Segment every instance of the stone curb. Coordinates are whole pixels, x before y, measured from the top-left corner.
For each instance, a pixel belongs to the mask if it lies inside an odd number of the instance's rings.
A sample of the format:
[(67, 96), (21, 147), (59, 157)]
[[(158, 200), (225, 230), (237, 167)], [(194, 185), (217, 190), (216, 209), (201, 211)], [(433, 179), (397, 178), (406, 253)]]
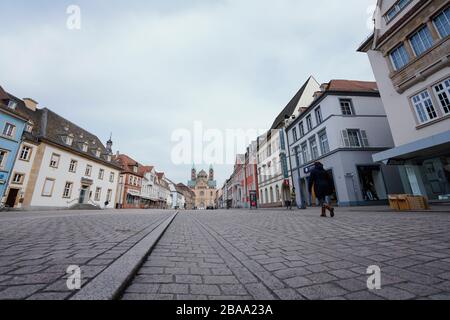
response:
[(144, 238), (97, 276), (78, 292), (69, 299), (71, 300), (112, 300), (117, 299), (130, 280), (135, 274), (153, 248), (177, 215), (176, 211), (172, 216), (165, 220)]

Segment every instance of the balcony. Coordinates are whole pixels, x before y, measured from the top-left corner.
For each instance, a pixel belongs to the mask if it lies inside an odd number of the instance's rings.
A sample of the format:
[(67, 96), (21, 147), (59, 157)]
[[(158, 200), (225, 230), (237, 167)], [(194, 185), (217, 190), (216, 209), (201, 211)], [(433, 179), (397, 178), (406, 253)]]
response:
[(415, 58), (406, 65), (406, 66), (399, 70), (391, 73), (390, 77), (397, 92), (401, 94), (402, 93), (414, 85), (424, 80), (429, 76), (438, 71), (450, 65), (450, 37), (446, 37), (446, 38), (437, 43), (419, 57)]

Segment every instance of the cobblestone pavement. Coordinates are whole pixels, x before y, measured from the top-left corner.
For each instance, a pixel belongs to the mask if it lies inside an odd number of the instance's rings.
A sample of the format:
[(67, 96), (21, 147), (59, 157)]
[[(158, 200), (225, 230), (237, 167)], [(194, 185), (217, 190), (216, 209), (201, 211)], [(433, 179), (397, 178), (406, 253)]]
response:
[(69, 265), (77, 265), (81, 267), (84, 285), (132, 247), (152, 230), (157, 224), (171, 215), (171, 211), (116, 211), (65, 212), (14, 213), (0, 213), (0, 299), (68, 299), (74, 292), (68, 290), (66, 283), (66, 270)]
[[(450, 213), (419, 213), (355, 212), (337, 208), (337, 218), (320, 218), (317, 210), (310, 209), (305, 211), (262, 210), (251, 213), (247, 211), (181, 212), (174, 221), (124, 293), (122, 299), (289, 299), (450, 299)], [(368, 291), (366, 283), (367, 279), (366, 270), (371, 265), (381, 266), (382, 290)]]

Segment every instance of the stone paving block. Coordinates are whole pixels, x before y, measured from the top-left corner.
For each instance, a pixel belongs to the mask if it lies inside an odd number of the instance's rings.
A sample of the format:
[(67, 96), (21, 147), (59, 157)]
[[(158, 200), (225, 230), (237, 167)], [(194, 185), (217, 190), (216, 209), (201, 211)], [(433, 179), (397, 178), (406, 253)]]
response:
[(349, 300), (362, 300), (369, 301), (380, 300), (384, 300), (383, 298), (370, 292), (371, 291), (365, 290), (367, 291), (363, 291), (353, 292), (346, 295), (344, 297)]
[(310, 300), (321, 300), (333, 297), (342, 296), (349, 292), (331, 283), (326, 284), (322, 284), (299, 288), (297, 291), (303, 296)]
[(219, 295), (221, 294), (219, 286), (216, 285), (192, 284), (190, 286), (190, 293), (192, 294), (209, 295), (207, 296), (214, 295)]
[(176, 296), (177, 298), (177, 300), (208, 300), (208, 296), (204, 295), (195, 295), (187, 294), (189, 295), (180, 294)]
[(439, 293), (441, 294), (437, 294), (428, 296), (429, 299), (432, 300), (441, 300), (446, 301), (450, 300), (450, 293)]
[(224, 284), (219, 286), (222, 292), (226, 295), (234, 295), (239, 296), (244, 295), (248, 295), (248, 293), (243, 285), (239, 284), (232, 284), (230, 285)]
[(314, 283), (312, 280), (302, 276), (298, 276), (292, 278), (286, 279), (283, 281), (287, 284), (286, 285), (292, 288), (298, 288), (311, 285)]
[(271, 263), (273, 264), (268, 264), (264, 265), (264, 268), (268, 271), (274, 271), (281, 270), (286, 268), (286, 265), (282, 263)]
[(157, 284), (148, 284), (134, 283), (127, 287), (127, 293), (135, 293), (150, 294), (157, 293), (161, 285)]
[(0, 300), (15, 300), (24, 299), (40, 290), (45, 286), (43, 285), (20, 285), (16, 286), (10, 286), (4, 290), (0, 291)]
[(71, 295), (70, 293), (58, 292), (40, 292), (42, 293), (38, 293), (34, 294), (27, 298), (27, 300), (50, 301), (48, 300), (66, 300)]
[(15, 275), (11, 278), (9, 280), (3, 281), (2, 285), (11, 286), (17, 285), (36, 284), (44, 284), (51, 283), (55, 281), (60, 278), (61, 278), (61, 274), (51, 273), (35, 273), (33, 274), (19, 275)]
[(380, 290), (373, 290), (373, 293), (382, 297), (389, 300), (405, 300), (412, 299), (416, 297), (416, 295), (407, 291), (394, 287), (387, 286), (383, 286)]
[[(148, 267), (144, 266), (139, 269), (138, 274), (147, 275), (159, 275), (167, 273), (163, 270), (168, 269), (169, 268), (157, 267)], [(168, 273), (170, 272), (166, 272)]]
[(160, 293), (181, 294), (188, 294), (189, 292), (189, 285), (185, 284), (162, 284), (160, 288)]
[(205, 276), (203, 277), (205, 285), (206, 284), (237, 284), (240, 282), (233, 276)]
[(138, 300), (142, 301), (163, 300), (174, 300), (175, 296), (172, 294), (142, 294), (130, 293), (126, 293), (122, 298), (122, 300)]
[(329, 273), (334, 276), (340, 279), (343, 279), (354, 278), (358, 276), (360, 276), (359, 275), (349, 270), (343, 269), (339, 270), (332, 270), (327, 273)]
[(275, 300), (276, 298), (263, 284), (259, 283), (252, 283), (244, 285), (246, 289), (254, 299), (259, 300)]
[(173, 276), (171, 275), (138, 275), (137, 277), (136, 275), (135, 281), (138, 283), (172, 283), (173, 281)]
[(320, 273), (316, 273), (305, 275), (305, 277), (311, 280), (314, 284), (325, 283), (333, 281), (338, 279), (338, 278), (328, 273), (324, 272), (318, 272)]
[(295, 267), (297, 268), (292, 268), (281, 270), (277, 270), (274, 274), (277, 278), (284, 279), (290, 278), (298, 276), (303, 276), (309, 274), (311, 274), (311, 271), (307, 270), (306, 268), (300, 267)]
[(298, 292), (293, 289), (277, 289), (279, 290), (274, 290), (274, 293), (282, 300), (305, 300), (305, 298), (301, 296)]
[(203, 280), (201, 276), (195, 275), (175, 275), (175, 282), (179, 283), (192, 284), (199, 284), (203, 283)]
[(441, 292), (441, 289), (435, 288), (437, 287), (427, 286), (420, 284), (409, 282), (402, 282), (404, 283), (399, 283), (394, 285), (394, 287), (407, 291), (415, 295), (415, 296), (422, 297), (431, 295), (436, 294)]

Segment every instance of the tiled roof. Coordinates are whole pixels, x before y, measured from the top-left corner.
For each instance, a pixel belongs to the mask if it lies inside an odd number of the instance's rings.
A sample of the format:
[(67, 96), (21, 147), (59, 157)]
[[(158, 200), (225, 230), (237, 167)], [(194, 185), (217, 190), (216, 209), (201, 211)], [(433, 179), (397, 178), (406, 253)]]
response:
[(155, 168), (152, 166), (147, 166), (139, 165), (138, 173), (143, 176), (147, 173), (152, 171)]
[[(127, 155), (123, 154), (121, 154), (114, 157), (115, 159), (120, 165), (124, 173), (125, 172), (129, 172), (134, 174), (135, 175), (142, 176), (142, 175), (139, 171), (140, 166), (141, 166), (138, 162)], [(138, 166), (138, 171), (139, 172), (135, 173), (132, 168), (137, 164)]]
[(0, 100), (4, 100), (9, 99), (9, 96), (8, 95), (0, 85)]
[[(14, 100), (17, 104), (14, 112), (26, 119), (33, 125), (32, 133), (24, 133), (24, 137), (30, 140), (37, 142), (43, 140), (50, 142), (72, 151), (108, 165), (119, 169), (118, 164), (114, 161), (109, 162), (107, 158), (108, 153), (104, 145), (96, 136), (47, 108), (32, 110), (26, 106), (23, 100), (7, 93), (9, 99)], [(63, 141), (63, 137), (69, 135), (74, 138), (72, 145), (68, 145)], [(87, 152), (82, 149), (83, 143), (88, 145)], [(98, 149), (100, 152), (100, 157), (97, 157), (96, 152)]]
[(363, 81), (347, 80), (331, 80), (328, 84), (324, 84), (326, 91), (336, 91), (357, 92), (378, 92), (378, 87), (376, 82)]

